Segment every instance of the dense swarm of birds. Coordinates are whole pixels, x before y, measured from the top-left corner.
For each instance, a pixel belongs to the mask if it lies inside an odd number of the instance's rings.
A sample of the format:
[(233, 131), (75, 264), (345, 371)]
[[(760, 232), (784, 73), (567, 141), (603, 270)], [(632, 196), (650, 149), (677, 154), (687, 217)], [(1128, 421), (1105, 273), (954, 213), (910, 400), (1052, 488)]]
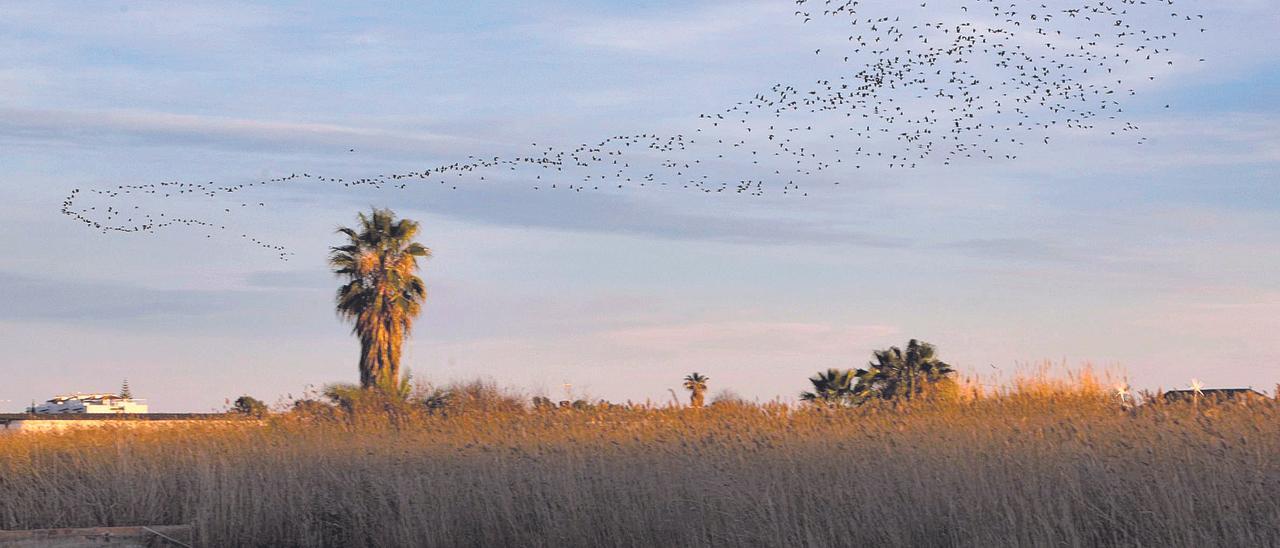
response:
[[(1050, 144), (1056, 135), (1100, 130), (1144, 143), (1137, 124), (1124, 118), (1125, 100), (1187, 58), (1173, 54), (1171, 44), (1181, 33), (1204, 32), (1203, 15), (1184, 10), (1170, 0), (1046, 0), (1038, 2), (999, 0), (795, 0), (794, 14), (821, 45), (811, 53), (834, 67), (833, 74), (806, 85), (778, 83), (721, 110), (699, 114), (687, 131), (668, 134), (652, 132), (618, 135), (566, 148), (531, 143), (524, 153), (476, 157), (414, 171), (349, 179), (302, 173), (232, 185), (176, 181), (72, 191), (63, 204), (63, 213), (103, 233), (152, 233), (175, 225), (203, 229), (207, 238), (218, 232), (236, 233), (224, 219), (239, 210), (266, 207), (266, 202), (234, 199), (257, 187), (310, 182), (343, 187), (400, 188), (427, 182), (452, 191), (467, 183), (520, 180), (539, 191), (589, 191), (654, 188), (759, 196), (774, 188), (786, 195), (807, 196), (807, 184), (841, 185), (842, 178), (855, 178), (863, 166), (910, 170), (928, 161), (948, 165), (959, 161), (1016, 159), (1021, 146)], [(198, 197), (233, 204), (221, 208), (222, 217), (168, 214), (131, 205), (138, 198)], [(288, 259), (289, 250), (242, 232), (239, 237)], [(93, 206), (82, 205), (86, 192), (98, 199)]]

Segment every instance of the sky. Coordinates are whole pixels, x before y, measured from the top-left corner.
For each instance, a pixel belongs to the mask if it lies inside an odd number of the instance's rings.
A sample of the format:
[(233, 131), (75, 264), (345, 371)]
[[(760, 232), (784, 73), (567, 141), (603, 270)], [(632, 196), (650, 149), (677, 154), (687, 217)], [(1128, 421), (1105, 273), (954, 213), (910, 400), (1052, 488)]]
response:
[(1019, 148), (1016, 159), (852, 172), (839, 187), (813, 184), (811, 195), (773, 193), (763, 197), (637, 189), (590, 193), (532, 191), (529, 180), (500, 180), (449, 191), (437, 188), (343, 190), (306, 184), (257, 189), (249, 197), (268, 205), (234, 216), (236, 227), (290, 248), (288, 262), (237, 238), (180, 228), (149, 234), (101, 234), (58, 213), (71, 189), (190, 180), (235, 184), (307, 171), (353, 178), (450, 163), (535, 142), (573, 145), (620, 134), (672, 131), (780, 82), (805, 82), (831, 74), (830, 60), (812, 53), (832, 38), (792, 16), (793, 2), (739, 0), (731, 2), (472, 2), (374, 3), (355, 8), (327, 2), (0, 2), (0, 234), (7, 243), (0, 271), (0, 411), (16, 411), (58, 393), (116, 390), (123, 379), (157, 411), (211, 411), (246, 393), (275, 404), (330, 383), (357, 380), (358, 343), (332, 309), (337, 284), (324, 263), (336, 229), (372, 205), (418, 220), (434, 256), (423, 265), (430, 297), (405, 351), (405, 365), (419, 381), (437, 384), (483, 377), (534, 395), (665, 401), (689, 371), (708, 375), (712, 394), (727, 388), (749, 399), (794, 399), (818, 369), (863, 366), (873, 351), (916, 338), (934, 343), (945, 361), (996, 386), (1042, 361), (1111, 371), (1137, 388), (1181, 388), (1197, 377), (1207, 386), (1251, 386), (1271, 393), (1280, 376), (1280, 51), (1272, 43), (1280, 6), (1269, 0), (1180, 2), (1206, 17), (1206, 31), (1177, 42), (1177, 55), (1206, 61), (1174, 64), (1126, 103), (1146, 142), (1086, 132), (1056, 135), (1053, 144)]

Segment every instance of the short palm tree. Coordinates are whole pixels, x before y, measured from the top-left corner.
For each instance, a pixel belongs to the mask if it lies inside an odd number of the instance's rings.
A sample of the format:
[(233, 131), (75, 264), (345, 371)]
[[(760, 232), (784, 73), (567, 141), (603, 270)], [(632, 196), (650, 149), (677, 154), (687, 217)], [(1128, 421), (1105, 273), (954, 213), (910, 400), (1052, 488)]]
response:
[(709, 378), (698, 373), (694, 372), (684, 378), (684, 387), (689, 390), (691, 394), (690, 399), (691, 406), (695, 408), (703, 407), (704, 403), (704, 396), (707, 389), (707, 382)]
[(813, 392), (801, 392), (801, 399), (808, 402), (832, 405), (844, 405), (853, 403), (860, 398), (859, 386), (857, 372), (853, 370), (844, 370), (831, 368), (824, 372), (820, 372), (809, 379), (813, 387)]
[(359, 213), (357, 228), (340, 227), (337, 231), (348, 238), (347, 244), (332, 247), (329, 261), (334, 273), (346, 280), (337, 293), (337, 313), (353, 323), (352, 332), (360, 338), (361, 348), (359, 368), (361, 388), (377, 387), (393, 392), (399, 388), (401, 348), (426, 297), (424, 281), (416, 274), (419, 268), (418, 258), (430, 257), (430, 249), (414, 241), (419, 231), (419, 223), (406, 219), (397, 220), (391, 210), (374, 208), (369, 214)]
[(921, 394), (932, 386), (949, 378), (955, 372), (950, 366), (936, 357), (936, 350), (934, 346), (911, 338), (905, 351), (897, 347), (873, 352), (875, 361), (870, 364), (868, 370), (858, 370), (859, 385), (872, 395), (886, 399), (911, 399)]

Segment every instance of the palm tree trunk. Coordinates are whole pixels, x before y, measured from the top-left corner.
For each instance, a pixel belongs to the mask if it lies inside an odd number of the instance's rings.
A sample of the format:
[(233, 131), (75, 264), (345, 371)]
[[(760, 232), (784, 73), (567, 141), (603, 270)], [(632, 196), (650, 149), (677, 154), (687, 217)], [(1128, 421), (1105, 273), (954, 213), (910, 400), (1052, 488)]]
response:
[(702, 390), (694, 390), (691, 394), (691, 406), (695, 408), (699, 408), (703, 407), (704, 403), (704, 396)]
[(360, 382), (362, 387), (367, 388), (373, 385), (375, 375), (376, 365), (374, 345), (371, 334), (362, 334), (361, 339), (360, 372)]
[(387, 390), (394, 391), (397, 389), (400, 376), (400, 362), (403, 339), (400, 329), (394, 327), (387, 340), (387, 358), (385, 370), (385, 378), (381, 380)]
[(361, 361), (361, 387), (366, 388), (371, 388), (382, 386), (386, 381), (390, 359), (388, 348), (389, 338), (385, 329), (379, 324), (374, 324), (368, 332), (362, 333), (361, 340), (362, 344)]
[(400, 361), (403, 339), (402, 329), (393, 322), (378, 321), (371, 325), (369, 330), (361, 334), (361, 355), (360, 364), (361, 384), (363, 388), (380, 388), (390, 390), (396, 389), (400, 373)]

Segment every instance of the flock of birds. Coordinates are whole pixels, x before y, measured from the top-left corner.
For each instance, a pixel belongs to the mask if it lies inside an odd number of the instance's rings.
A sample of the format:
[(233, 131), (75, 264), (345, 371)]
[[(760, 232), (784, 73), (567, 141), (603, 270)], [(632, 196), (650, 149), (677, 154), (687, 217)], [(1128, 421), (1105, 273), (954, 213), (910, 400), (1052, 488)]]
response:
[[(536, 190), (573, 192), (649, 188), (760, 196), (775, 188), (785, 195), (807, 196), (809, 184), (856, 181), (862, 168), (912, 169), (928, 161), (948, 165), (959, 161), (1016, 159), (1021, 146), (1050, 144), (1054, 136), (1103, 130), (1110, 135), (1131, 135), (1141, 145), (1140, 127), (1124, 118), (1126, 99), (1185, 59), (1172, 53), (1171, 44), (1180, 34), (1204, 32), (1203, 15), (1183, 10), (1172, 0), (927, 0), (918, 3), (889, 0), (795, 0), (794, 15), (820, 46), (811, 52), (833, 72), (806, 85), (779, 83), (720, 110), (699, 114), (686, 131), (670, 133), (647, 132), (613, 136), (569, 148), (531, 143), (525, 153), (477, 157), (415, 171), (349, 179), (302, 173), (238, 184), (168, 182), (71, 191), (63, 204), (62, 213), (103, 233), (153, 233), (176, 225), (204, 229), (206, 238), (223, 231), (289, 259), (287, 248), (233, 229), (226, 216), (246, 209), (267, 207), (266, 201), (238, 198), (257, 188), (311, 182), (347, 188), (400, 188), (427, 183), (452, 191), (468, 183), (521, 181)], [(201, 198), (203, 205), (187, 215), (141, 205), (141, 199)]]

